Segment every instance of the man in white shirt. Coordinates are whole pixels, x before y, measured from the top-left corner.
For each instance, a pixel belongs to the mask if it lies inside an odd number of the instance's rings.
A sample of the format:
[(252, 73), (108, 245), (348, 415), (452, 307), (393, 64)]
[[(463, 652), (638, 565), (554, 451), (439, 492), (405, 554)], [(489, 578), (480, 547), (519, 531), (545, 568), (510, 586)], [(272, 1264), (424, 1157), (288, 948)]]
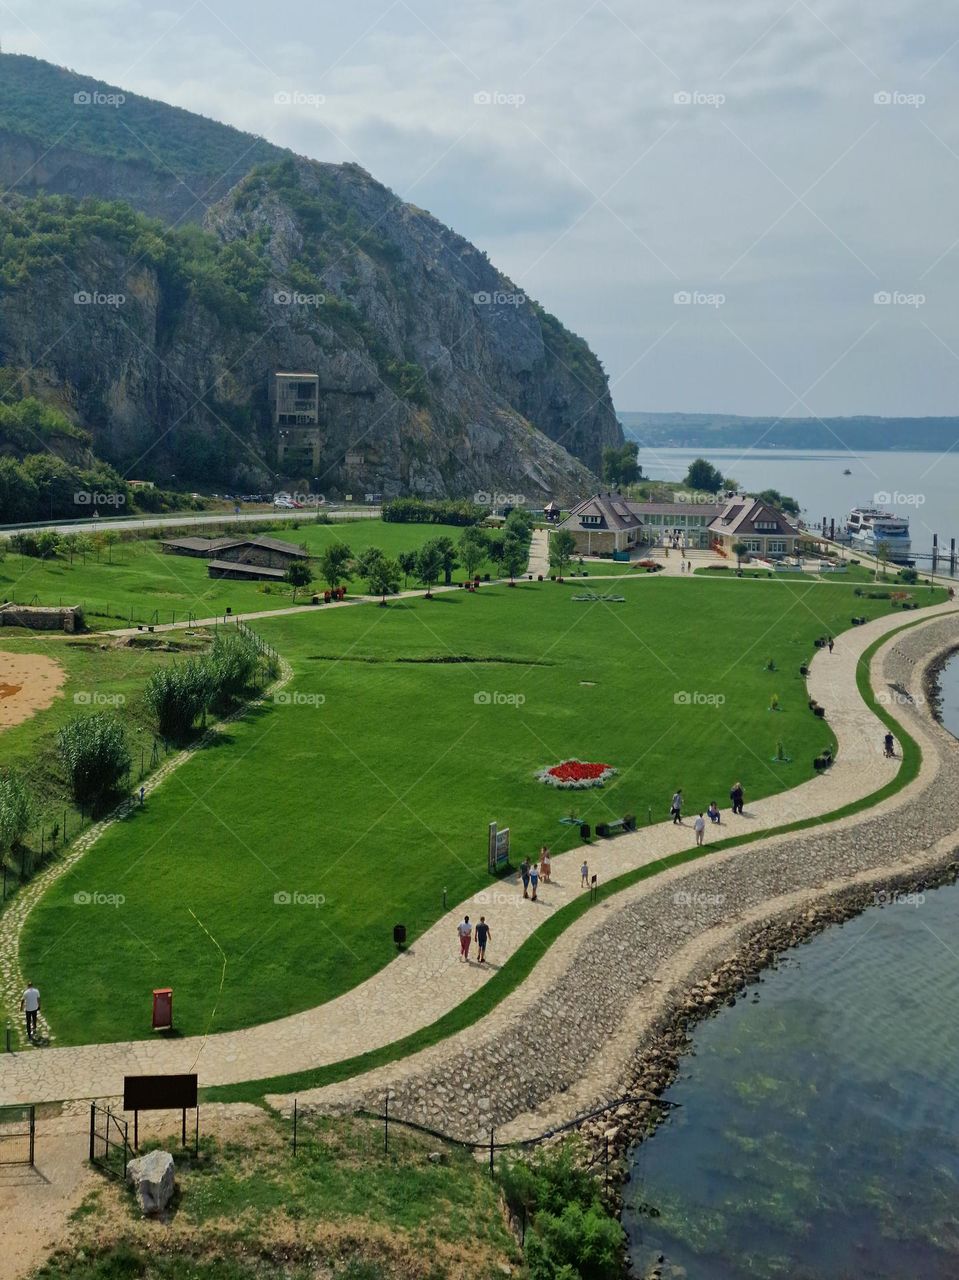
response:
[(694, 828), (696, 845), (700, 846), (704, 843), (705, 820), (701, 812), (694, 821)]
[(20, 1010), (25, 1013), (27, 1039), (32, 1040), (37, 1028), (37, 1019), (40, 1008), (40, 994), (37, 988), (28, 979), (28, 985), (21, 998), (20, 1005)]

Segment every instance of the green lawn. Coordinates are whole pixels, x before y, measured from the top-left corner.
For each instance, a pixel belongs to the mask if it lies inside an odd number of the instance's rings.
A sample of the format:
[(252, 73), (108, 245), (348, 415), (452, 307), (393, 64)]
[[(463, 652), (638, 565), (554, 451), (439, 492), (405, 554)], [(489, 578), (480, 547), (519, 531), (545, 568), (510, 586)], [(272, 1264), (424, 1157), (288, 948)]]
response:
[[(674, 786), (683, 785), (689, 809), (725, 799), (732, 779), (742, 777), (750, 800), (811, 777), (813, 756), (833, 741), (829, 726), (810, 714), (798, 666), (812, 655), (815, 636), (843, 631), (853, 613), (874, 617), (890, 611), (888, 602), (855, 598), (850, 588), (830, 584), (739, 582), (728, 586), (646, 577), (625, 585), (625, 604), (576, 603), (577, 584), (526, 583), (342, 611), (262, 620), (258, 628), (295, 666), (292, 699), (233, 724), (226, 739), (179, 770), (144, 809), (106, 835), (31, 913), (22, 958), (44, 990), (45, 1006), (61, 1043), (147, 1036), (150, 988), (173, 985), (181, 1032), (218, 1029), (251, 1024), (313, 1005), (347, 990), (392, 959), (392, 924), (404, 921), (414, 938), (441, 914), (444, 888), (450, 905), (486, 884), (486, 826), (493, 819), (513, 829), (514, 863), (545, 840), (557, 851), (579, 843), (578, 831), (558, 822), (571, 809), (591, 824), (630, 811), (662, 821)], [(604, 790), (569, 794), (544, 787), (532, 777), (537, 768), (571, 756), (611, 763), (621, 772)], [(123, 895), (118, 907), (75, 904), (77, 892)], [(792, 763), (773, 762), (781, 740)], [(299, 903), (274, 902), (275, 894), (305, 896)], [(783, 710), (767, 710), (775, 693)]]
[[(269, 610), (292, 605), (291, 590), (284, 584), (209, 579), (204, 559), (165, 554), (158, 539), (122, 541), (83, 562), (78, 556), (71, 565), (64, 554), (49, 562), (8, 552), (0, 564), (0, 599), (34, 600), (46, 605), (83, 604), (88, 626), (95, 629), (108, 629), (132, 623), (168, 622), (193, 615), (198, 618), (222, 615), (228, 606), (235, 613)], [(331, 541), (344, 541), (357, 553), (373, 544), (394, 556), (405, 550), (416, 550), (432, 537), (447, 535), (457, 542), (462, 529), (436, 525), (386, 523), (376, 519), (326, 524), (307, 523), (295, 528), (278, 528), (270, 535), (295, 544), (305, 543), (310, 554), (318, 556)], [(365, 591), (365, 583), (356, 582), (355, 589)], [(214, 537), (223, 532), (213, 528)]]

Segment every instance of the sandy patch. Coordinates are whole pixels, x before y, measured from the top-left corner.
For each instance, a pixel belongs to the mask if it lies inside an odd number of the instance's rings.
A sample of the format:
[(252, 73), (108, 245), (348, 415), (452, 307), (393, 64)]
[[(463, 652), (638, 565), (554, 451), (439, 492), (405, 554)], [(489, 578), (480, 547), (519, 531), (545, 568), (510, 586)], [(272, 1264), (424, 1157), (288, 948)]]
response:
[(0, 652), (0, 730), (17, 725), (50, 705), (59, 694), (66, 679), (66, 673), (59, 663), (46, 656), (34, 654), (16, 654)]

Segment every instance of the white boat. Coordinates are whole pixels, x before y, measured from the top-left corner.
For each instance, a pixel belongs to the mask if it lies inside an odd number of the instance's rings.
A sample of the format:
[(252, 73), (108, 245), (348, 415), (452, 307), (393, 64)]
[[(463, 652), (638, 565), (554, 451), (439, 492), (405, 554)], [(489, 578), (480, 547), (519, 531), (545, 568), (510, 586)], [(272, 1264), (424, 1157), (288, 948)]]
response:
[(911, 546), (909, 519), (874, 507), (856, 507), (850, 514), (847, 521), (847, 533), (852, 544), (860, 546), (867, 551), (875, 555), (881, 546), (885, 546), (889, 560), (898, 563), (903, 563), (909, 560)]

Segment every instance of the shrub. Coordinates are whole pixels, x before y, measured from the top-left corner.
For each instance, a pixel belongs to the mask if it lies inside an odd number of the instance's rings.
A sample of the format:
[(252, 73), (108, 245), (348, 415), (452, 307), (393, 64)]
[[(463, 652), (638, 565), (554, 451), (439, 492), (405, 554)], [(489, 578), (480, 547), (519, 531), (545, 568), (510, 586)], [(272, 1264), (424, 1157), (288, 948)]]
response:
[(235, 700), (242, 696), (254, 683), (259, 664), (259, 653), (257, 643), (243, 632), (233, 631), (226, 634), (218, 632), (206, 663), (210, 684), (210, 705), (219, 710), (224, 710)]
[(181, 740), (188, 736), (197, 720), (206, 709), (212, 694), (212, 676), (207, 663), (202, 660), (191, 660), (184, 664), (159, 669), (153, 672), (146, 684), (145, 693), (147, 703), (156, 718), (158, 732), (162, 737)]
[(35, 819), (35, 807), (30, 790), (19, 774), (12, 771), (0, 776), (0, 864), (8, 852), (20, 842)]
[(131, 758), (122, 724), (115, 716), (104, 713), (95, 713), (88, 716), (76, 716), (60, 729), (57, 735), (58, 751), (67, 771), (75, 801), (80, 805), (96, 805), (120, 789), (130, 770)]
[(477, 524), (489, 515), (489, 508), (467, 500), (449, 500), (430, 502), (415, 498), (398, 498), (385, 503), (382, 508), (382, 520), (390, 522), (417, 523), (434, 523), (464, 526)]

